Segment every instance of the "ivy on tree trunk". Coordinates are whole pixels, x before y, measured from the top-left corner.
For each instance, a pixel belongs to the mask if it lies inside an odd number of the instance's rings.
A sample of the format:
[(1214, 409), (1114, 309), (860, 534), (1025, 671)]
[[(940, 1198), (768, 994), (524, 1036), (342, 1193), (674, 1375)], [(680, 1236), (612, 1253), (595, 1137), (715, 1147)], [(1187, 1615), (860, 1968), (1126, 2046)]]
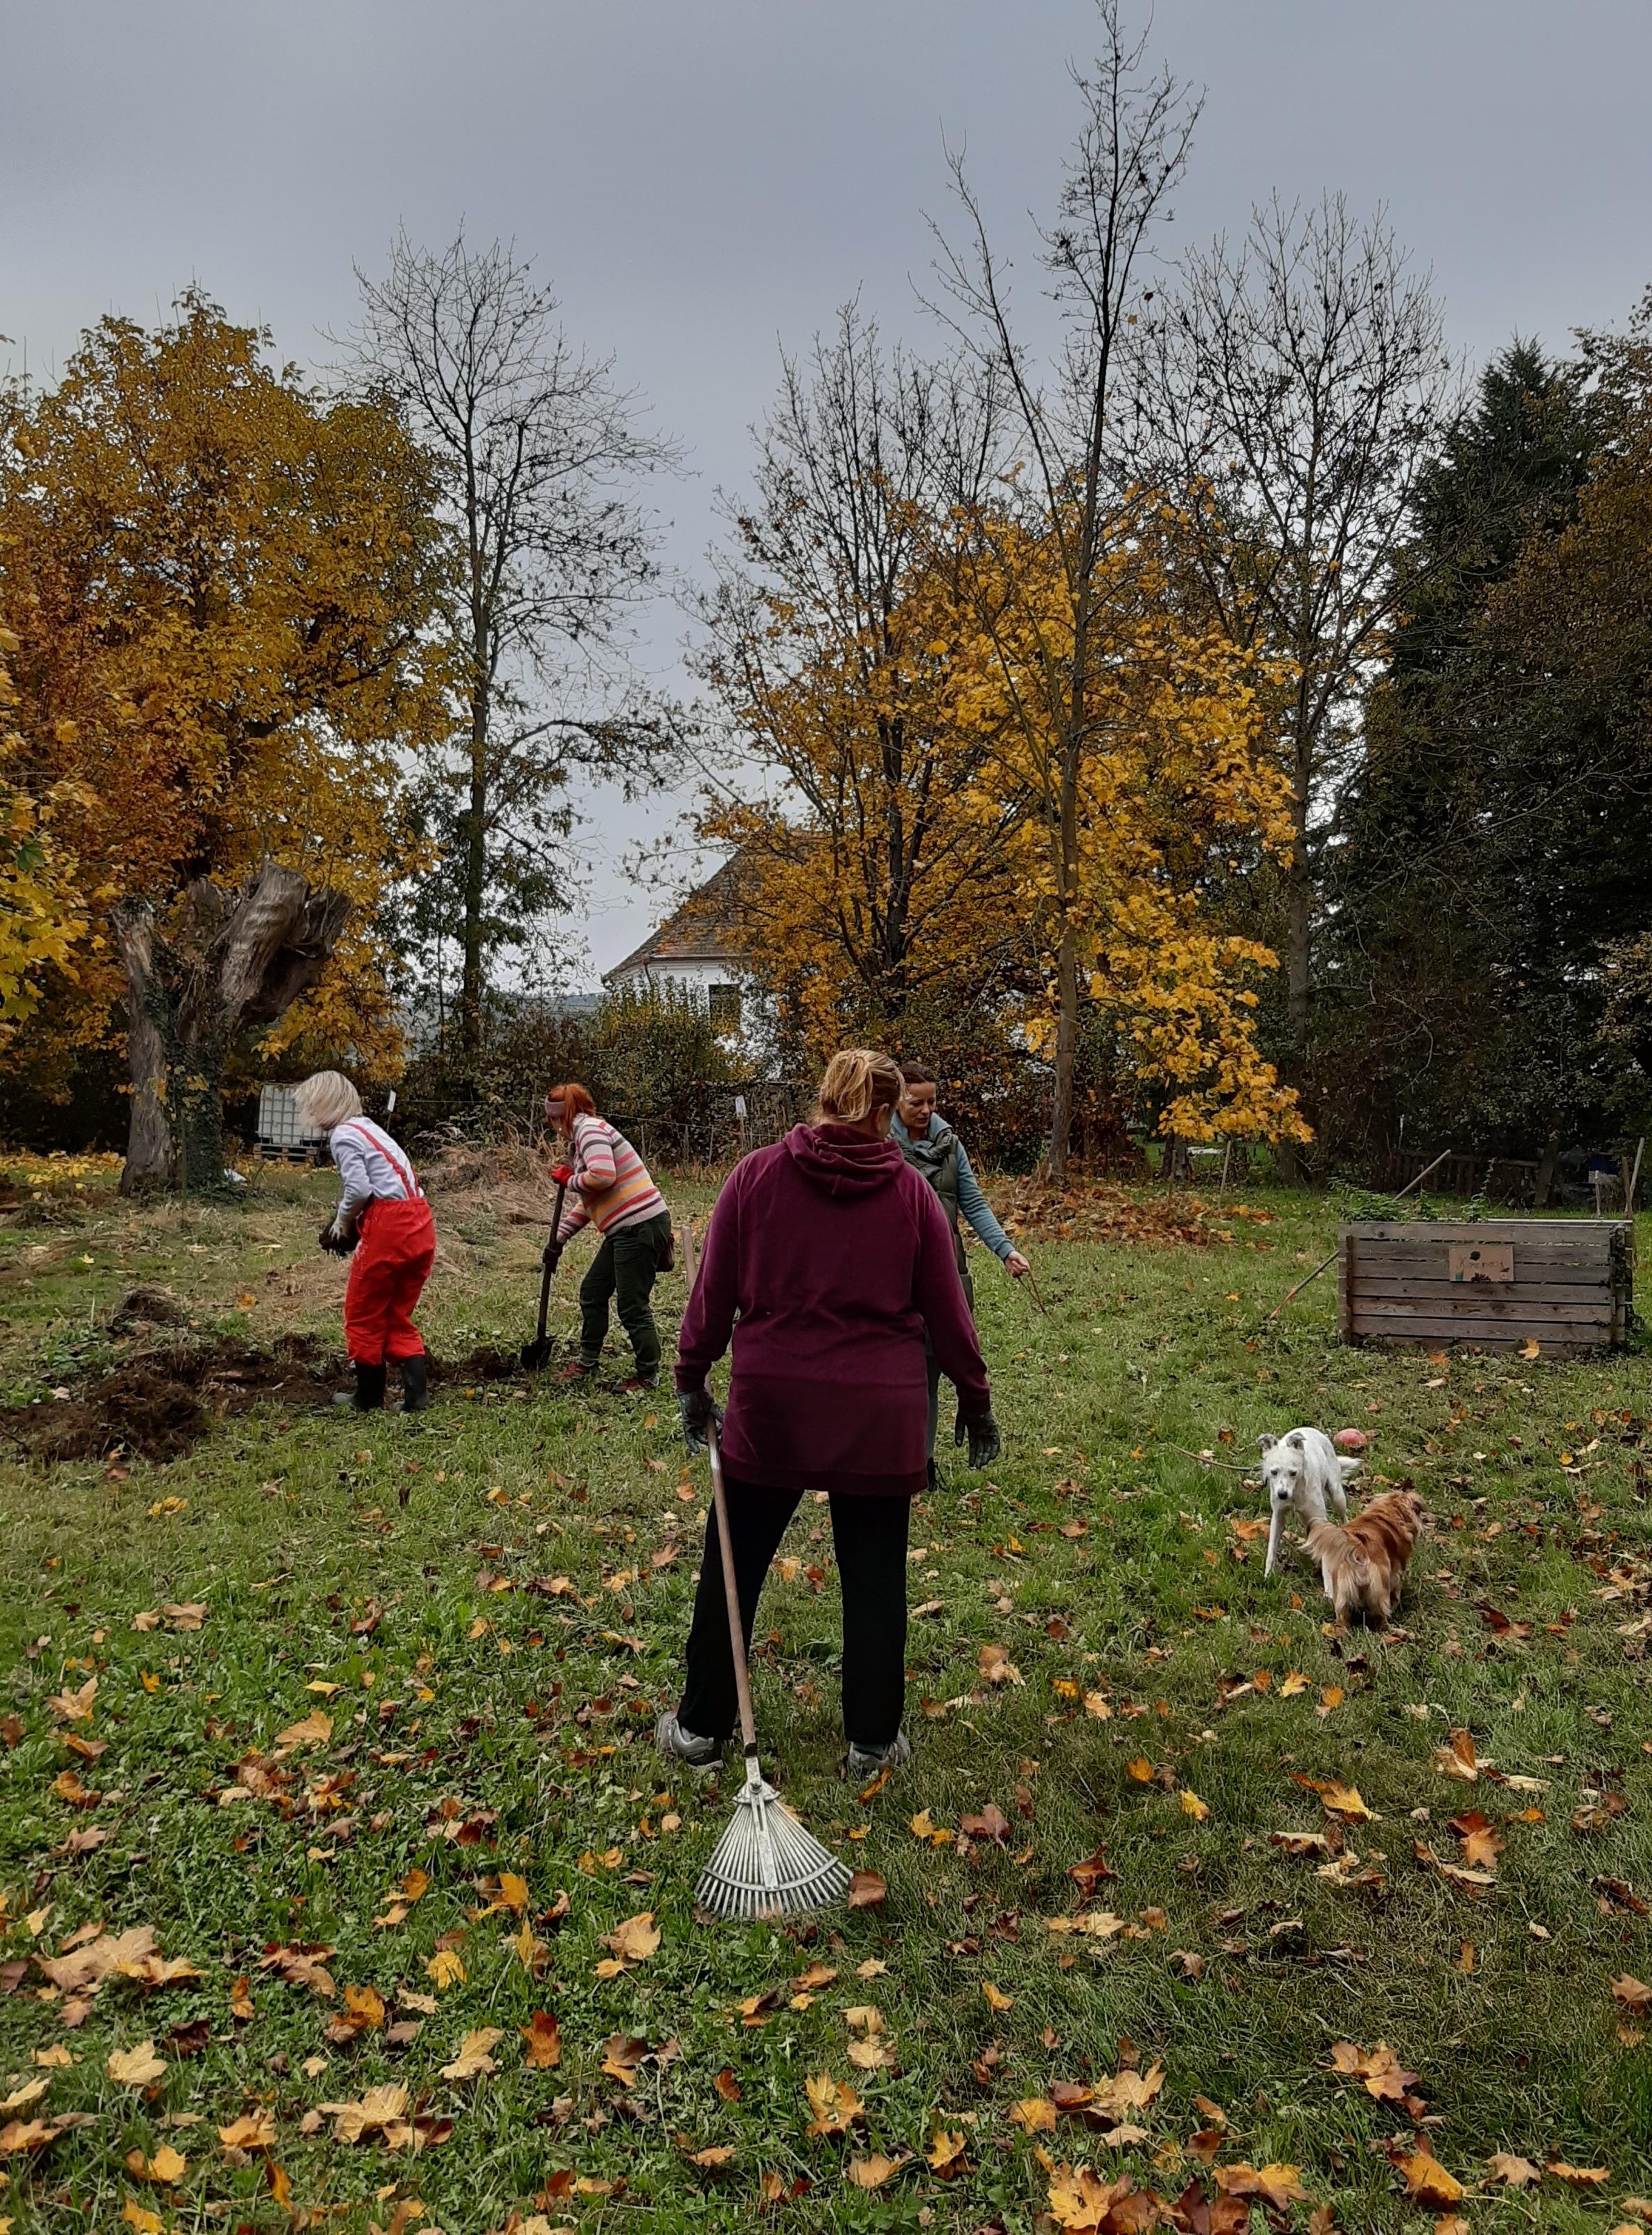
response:
[(188, 885), (163, 927), (149, 901), (128, 901), (115, 911), (112, 924), (127, 980), (132, 1111), (122, 1192), (174, 1187), (181, 1192), (214, 1190), (223, 1184), (222, 1077), (227, 1056), (243, 1035), (269, 1027), (320, 978), (351, 912), (348, 896), (329, 887), (313, 888), (300, 873), (267, 862), (230, 894), (204, 877)]

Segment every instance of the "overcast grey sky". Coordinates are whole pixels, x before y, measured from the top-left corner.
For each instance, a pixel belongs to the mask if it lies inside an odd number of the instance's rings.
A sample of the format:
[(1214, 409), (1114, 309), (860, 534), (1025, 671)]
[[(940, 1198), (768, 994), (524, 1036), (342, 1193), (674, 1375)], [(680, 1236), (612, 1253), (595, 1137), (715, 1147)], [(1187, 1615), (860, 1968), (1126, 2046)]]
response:
[[(154, 321), (193, 279), (240, 318), (268, 322), (282, 354), (314, 364), (353, 311), (352, 259), (375, 267), (398, 222), (424, 242), (511, 235), (557, 289), (570, 332), (606, 351), (687, 451), (688, 475), (662, 494), (670, 560), (692, 572), (712, 533), (714, 490), (743, 483), (751, 426), (773, 388), (778, 346), (799, 347), (857, 290), (889, 334), (924, 343), (934, 331), (913, 299), (930, 259), (923, 213), (946, 214), (943, 136), (960, 145), (1006, 245), (1026, 250), (1025, 211), (1048, 209), (1076, 111), (1065, 64), (1093, 47), (1092, 0), (62, 0), (49, 9), (6, 0), (0, 94), (0, 362), (50, 376), (84, 326), (107, 310)], [(1253, 200), (1344, 189), (1359, 212), (1380, 203), (1445, 297), (1452, 342), (1478, 359), (1518, 331), (1563, 349), (1573, 326), (1621, 321), (1652, 277), (1652, 6), (1645, 0), (1158, 0), (1151, 45), (1208, 95), (1175, 233), (1185, 239), (1242, 229)], [(647, 931), (652, 902), (625, 881), (619, 855), (639, 820), (593, 802), (592, 957), (606, 967)], [(684, 624), (662, 608), (644, 653), (667, 675)]]

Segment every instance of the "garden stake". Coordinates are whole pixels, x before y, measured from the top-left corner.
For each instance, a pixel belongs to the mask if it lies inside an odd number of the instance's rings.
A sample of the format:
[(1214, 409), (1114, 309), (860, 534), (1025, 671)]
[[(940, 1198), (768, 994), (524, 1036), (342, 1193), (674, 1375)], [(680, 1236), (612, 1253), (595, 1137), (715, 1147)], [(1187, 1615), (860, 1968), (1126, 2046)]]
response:
[(1029, 1261), (1025, 1278), (1040, 1314), (1047, 1318), (1048, 1314), (1037, 1286), (1036, 1276)]
[[(696, 1891), (698, 1904), (719, 1916), (744, 1919), (777, 1919), (812, 1911), (843, 1901), (853, 1884), (849, 1870), (804, 1830), (761, 1774), (716, 1420), (711, 1418), (705, 1428), (744, 1755), (745, 1781), (738, 1796), (734, 1819), (705, 1866)], [(697, 1277), (692, 1222), (685, 1222), (685, 1263), (691, 1295)]]
[[(1266, 1317), (1256, 1331), (1271, 1324), (1294, 1298), (1337, 1260), (1341, 1249), (1333, 1252), (1291, 1289)], [(1446, 1161), (1452, 1152), (1448, 1149), (1390, 1199), (1397, 1202), (1422, 1183), (1441, 1163)]]
[[(543, 1266), (536, 1339), (521, 1350), (519, 1362), (525, 1370), (536, 1371), (547, 1362), (555, 1347), (557, 1338), (547, 1336), (548, 1299), (553, 1275), (553, 1267), (547, 1263)], [(549, 1239), (554, 1242), (559, 1231), (567, 1183), (558, 1183)]]

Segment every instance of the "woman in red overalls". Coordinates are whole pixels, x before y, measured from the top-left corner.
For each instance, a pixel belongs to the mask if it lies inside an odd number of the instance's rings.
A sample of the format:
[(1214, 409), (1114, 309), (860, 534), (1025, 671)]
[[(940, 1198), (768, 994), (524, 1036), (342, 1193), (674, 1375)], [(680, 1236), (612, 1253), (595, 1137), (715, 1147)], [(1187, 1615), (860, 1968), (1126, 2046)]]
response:
[(354, 1252), (344, 1303), (345, 1336), (355, 1373), (354, 1396), (342, 1393), (337, 1400), (365, 1412), (384, 1407), (388, 1362), (400, 1367), (404, 1412), (421, 1411), (429, 1405), (425, 1347), (411, 1316), (434, 1263), (435, 1237), (431, 1212), (403, 1150), (384, 1130), (363, 1116), (360, 1098), (351, 1081), (338, 1072), (324, 1072), (308, 1078), (297, 1091), (305, 1124), (324, 1131), (344, 1190), (332, 1223), (322, 1235), (323, 1247)]

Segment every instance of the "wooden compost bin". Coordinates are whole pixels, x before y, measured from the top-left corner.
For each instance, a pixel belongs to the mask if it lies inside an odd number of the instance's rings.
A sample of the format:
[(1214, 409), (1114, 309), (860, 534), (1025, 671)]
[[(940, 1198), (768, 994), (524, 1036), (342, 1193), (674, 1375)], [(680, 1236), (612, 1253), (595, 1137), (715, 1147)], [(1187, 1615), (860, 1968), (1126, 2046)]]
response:
[(1512, 1347), (1535, 1339), (1546, 1352), (1617, 1345), (1627, 1340), (1631, 1319), (1634, 1260), (1633, 1225), (1628, 1219), (1509, 1219), (1462, 1222), (1354, 1222), (1339, 1228), (1339, 1320), (1346, 1341), (1458, 1342), (1493, 1349)]

